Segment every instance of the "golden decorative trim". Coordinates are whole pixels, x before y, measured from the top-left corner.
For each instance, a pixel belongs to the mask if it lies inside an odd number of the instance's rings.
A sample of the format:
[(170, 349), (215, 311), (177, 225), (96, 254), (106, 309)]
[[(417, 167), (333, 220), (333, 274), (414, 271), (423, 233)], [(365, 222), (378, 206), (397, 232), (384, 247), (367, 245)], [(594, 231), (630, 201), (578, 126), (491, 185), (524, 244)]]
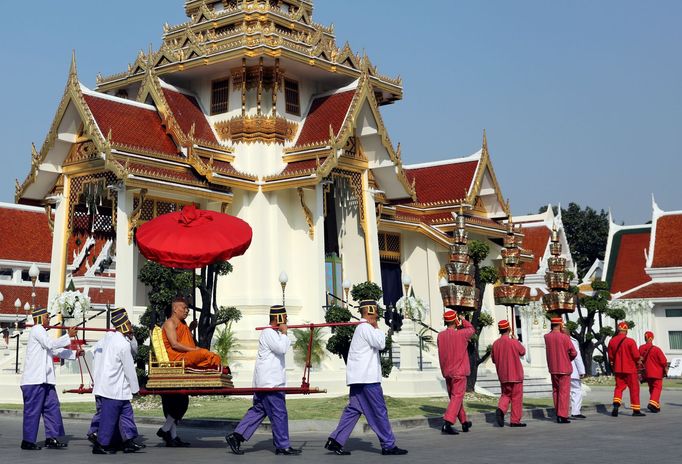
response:
[(312, 213), (305, 203), (304, 193), (303, 188), (299, 187), (297, 189), (301, 205), (303, 209), (306, 221), (308, 225), (308, 234), (310, 239), (313, 240), (314, 238), (315, 231), (313, 217)]
[(52, 216), (52, 206), (48, 204), (44, 207), (47, 218), (48, 227), (49, 227), (51, 233), (54, 233), (54, 222), (55, 222)]
[(292, 141), (297, 131), (298, 124), (281, 117), (258, 115), (253, 116), (236, 116), (229, 120), (217, 122), (215, 126), (216, 131), (222, 140), (229, 140), (235, 143), (241, 142), (248, 143), (258, 142), (283, 144)]
[(142, 188), (139, 194), (138, 206), (134, 209), (129, 217), (128, 224), (128, 244), (131, 245), (132, 243), (135, 229), (138, 227), (143, 205), (144, 205), (145, 198), (148, 192), (147, 188)]

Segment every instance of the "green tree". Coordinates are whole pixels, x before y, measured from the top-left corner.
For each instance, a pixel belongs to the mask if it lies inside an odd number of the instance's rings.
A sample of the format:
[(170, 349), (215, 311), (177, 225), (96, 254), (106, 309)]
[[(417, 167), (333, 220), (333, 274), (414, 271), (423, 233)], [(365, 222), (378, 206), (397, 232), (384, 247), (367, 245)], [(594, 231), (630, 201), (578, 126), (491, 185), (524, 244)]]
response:
[(293, 346), (294, 356), (294, 361), (301, 366), (305, 366), (307, 357), (308, 345), (311, 343), (311, 367), (319, 367), (325, 355), (324, 350), (322, 328), (320, 327), (313, 328), (312, 344), (311, 342), (310, 329), (292, 329), (295, 339)]
[(213, 351), (217, 353), (221, 357), (222, 365), (229, 365), (229, 359), (232, 353), (239, 353), (238, 349), (240, 346), (233, 330), (232, 329), (232, 321), (230, 321), (221, 329), (216, 329), (215, 336), (213, 343)]
[[(597, 211), (588, 206), (583, 209), (576, 203), (571, 202), (566, 209), (562, 208), (561, 213), (563, 223), (573, 259), (577, 267), (580, 276), (584, 276), (597, 258), (603, 260), (608, 237), (609, 225), (608, 213), (603, 210)], [(547, 210), (547, 205), (539, 209), (540, 214)], [(557, 208), (553, 207), (556, 215)]]
[(488, 244), (484, 242), (476, 240), (469, 241), (469, 255), (475, 267), (475, 287), (479, 289), (481, 297), (476, 308), (471, 312), (467, 316), (476, 331), (468, 345), (468, 350), (471, 374), (467, 379), (467, 391), (473, 392), (477, 381), (478, 366), (487, 360), (490, 355), (491, 350), (490, 346), (486, 347), (486, 352), (481, 356), (479, 350), (479, 339), (482, 329), (487, 326), (492, 325), (493, 319), (489, 314), (482, 312), (482, 298), (487, 284), (496, 282), (498, 278), (497, 270), (493, 267), (487, 266), (480, 266), (489, 254), (490, 248)]

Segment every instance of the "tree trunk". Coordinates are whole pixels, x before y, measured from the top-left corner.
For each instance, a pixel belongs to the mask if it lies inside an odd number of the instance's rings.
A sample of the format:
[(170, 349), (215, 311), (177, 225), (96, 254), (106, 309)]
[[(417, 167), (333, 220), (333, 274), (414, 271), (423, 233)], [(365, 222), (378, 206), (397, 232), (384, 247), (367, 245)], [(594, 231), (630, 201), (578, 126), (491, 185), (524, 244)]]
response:
[(475, 261), (475, 285), (479, 290), (479, 301), (477, 307), (473, 313), (471, 323), (474, 327), (476, 331), (475, 334), (469, 342), (467, 349), (470, 363), (470, 374), (467, 380), (466, 392), (475, 392), (475, 386), (477, 381), (478, 369), (479, 364), (487, 358), (481, 360), (479, 354), (479, 337), (482, 329), (479, 325), (479, 319), (482, 307), (482, 300), (486, 284), (480, 281), (480, 263)]
[(214, 292), (216, 284), (217, 271), (215, 265), (210, 265), (201, 271), (202, 279), (199, 289), (202, 299), (201, 309), (198, 327), (199, 333), (198, 346), (206, 349), (210, 349), (210, 345), (215, 329), (215, 318), (212, 310), (214, 305)]

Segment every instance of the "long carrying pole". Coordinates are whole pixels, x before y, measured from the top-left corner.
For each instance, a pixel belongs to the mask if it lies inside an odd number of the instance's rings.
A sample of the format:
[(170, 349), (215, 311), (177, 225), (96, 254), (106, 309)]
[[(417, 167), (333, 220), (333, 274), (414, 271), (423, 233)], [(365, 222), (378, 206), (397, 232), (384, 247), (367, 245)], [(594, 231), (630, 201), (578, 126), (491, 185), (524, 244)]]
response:
[[(77, 330), (85, 332), (87, 331), (100, 332), (114, 332), (115, 330), (113, 329), (85, 327), (78, 326), (74, 326)], [(46, 327), (48, 329), (69, 330), (67, 329), (71, 328), (63, 325), (58, 325), (54, 326), (50, 326)], [(28, 324), (24, 326), (29, 328), (34, 326), (36, 324)]]
[[(307, 324), (291, 325), (287, 325), (287, 329), (302, 329), (309, 328), (311, 329), (319, 327), (325, 327), (348, 326), (357, 326), (365, 321), (359, 321), (357, 322), (345, 322), (331, 323)], [(254, 330), (262, 330), (270, 328), (276, 329), (278, 327), (269, 325), (267, 326), (258, 327)]]

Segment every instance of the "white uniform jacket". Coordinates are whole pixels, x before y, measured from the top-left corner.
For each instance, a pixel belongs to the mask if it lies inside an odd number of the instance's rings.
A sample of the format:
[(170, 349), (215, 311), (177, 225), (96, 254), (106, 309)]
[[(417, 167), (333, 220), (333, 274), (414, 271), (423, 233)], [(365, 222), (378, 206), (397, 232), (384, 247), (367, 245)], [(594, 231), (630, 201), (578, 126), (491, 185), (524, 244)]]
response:
[(267, 328), (262, 331), (259, 340), (259, 344), (256, 362), (254, 370), (253, 387), (258, 388), (265, 388), (282, 387), (286, 386), (285, 359), (285, 355), (291, 345), (291, 341), (286, 335), (282, 334), (276, 329)]
[(56, 381), (53, 359), (55, 356), (65, 359), (75, 359), (76, 352), (64, 348), (70, 345), (70, 338), (66, 334), (57, 339), (51, 338), (45, 329), (42, 325), (35, 325), (30, 331), (28, 339), (23, 373), (20, 385), (37, 385), (45, 383), (55, 385)]
[(379, 352), (385, 348), (386, 337), (383, 331), (372, 327), (363, 317), (360, 322), (365, 322), (356, 326), (349, 350), (347, 364), (346, 381), (347, 385), (380, 383), (382, 378), (381, 373), (381, 365)]
[(577, 354), (576, 358), (572, 361), (572, 365), (573, 369), (571, 375), (571, 379), (579, 379), (581, 375), (585, 375), (585, 369), (580, 350), (579, 343), (575, 338), (571, 337), (572, 342)]
[(129, 339), (119, 332), (112, 332), (103, 338), (100, 342), (102, 346), (101, 354), (95, 354), (95, 362), (99, 364), (95, 369), (93, 395), (116, 400), (132, 400), (132, 395), (140, 391)]

